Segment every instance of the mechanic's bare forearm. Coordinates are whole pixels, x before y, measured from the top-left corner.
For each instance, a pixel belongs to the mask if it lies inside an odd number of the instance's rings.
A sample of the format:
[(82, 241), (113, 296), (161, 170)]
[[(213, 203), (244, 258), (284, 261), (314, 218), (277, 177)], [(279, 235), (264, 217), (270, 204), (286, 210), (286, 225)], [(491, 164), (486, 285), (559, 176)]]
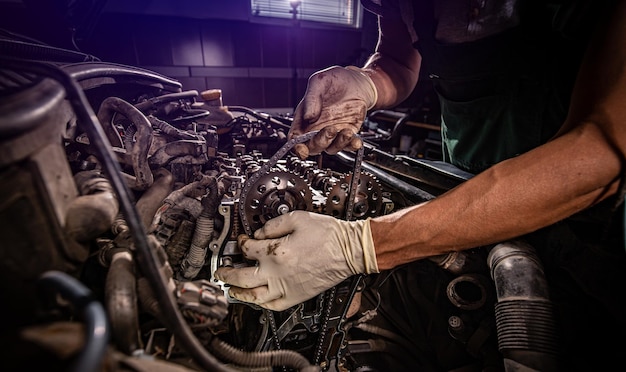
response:
[(519, 236), (549, 225), (597, 203), (615, 193), (618, 187), (620, 175), (624, 168), (623, 154), (607, 143), (606, 133), (593, 123), (586, 123), (551, 142), (523, 155), (503, 162), (487, 170), (447, 193), (429, 202), (389, 215), (375, 218), (371, 224), (379, 269), (388, 269), (404, 263), (456, 250), (461, 250), (499, 242)]
[(523, 235), (562, 220), (615, 194), (626, 165), (626, 49), (617, 47), (626, 43), (626, 2), (618, 2), (616, 9), (595, 35), (581, 68), (571, 101), (569, 114), (558, 136), (553, 140), (529, 152), (495, 165), (456, 188), (427, 203), (372, 220), (371, 227), (379, 269), (384, 270), (408, 262), (456, 250), (460, 250), (492, 244)]
[(418, 51), (413, 47), (410, 36), (404, 24), (396, 21), (379, 18), (379, 37), (375, 53), (371, 55), (363, 69), (369, 74), (377, 88), (378, 98), (374, 108), (387, 108), (392, 107), (400, 103), (409, 96), (417, 83), (421, 64), (421, 57)]
[(400, 103), (408, 97), (417, 83), (419, 72), (419, 66), (415, 71), (377, 52), (371, 56), (364, 68), (376, 86), (378, 94), (378, 98), (374, 108), (376, 109), (393, 107)]

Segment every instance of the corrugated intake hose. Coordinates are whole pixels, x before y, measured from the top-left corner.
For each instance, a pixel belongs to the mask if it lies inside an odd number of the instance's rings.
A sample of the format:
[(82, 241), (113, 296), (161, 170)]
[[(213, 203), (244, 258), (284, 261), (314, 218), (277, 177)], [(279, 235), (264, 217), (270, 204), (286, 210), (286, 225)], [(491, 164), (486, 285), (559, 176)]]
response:
[(211, 342), (211, 348), (214, 353), (222, 359), (232, 361), (235, 365), (248, 368), (277, 367), (282, 366), (294, 368), (302, 372), (313, 372), (320, 371), (320, 367), (315, 365), (311, 365), (307, 359), (302, 355), (292, 350), (274, 350), (262, 352), (247, 352), (239, 350), (217, 338), (213, 338)]
[(505, 371), (558, 371), (558, 346), (553, 315), (553, 306), (549, 298), (549, 292), (542, 265), (532, 246), (522, 241), (511, 241), (495, 245), (487, 259), (495, 285), (497, 297), (497, 303), (495, 307), (495, 314), (499, 349), (504, 357)]

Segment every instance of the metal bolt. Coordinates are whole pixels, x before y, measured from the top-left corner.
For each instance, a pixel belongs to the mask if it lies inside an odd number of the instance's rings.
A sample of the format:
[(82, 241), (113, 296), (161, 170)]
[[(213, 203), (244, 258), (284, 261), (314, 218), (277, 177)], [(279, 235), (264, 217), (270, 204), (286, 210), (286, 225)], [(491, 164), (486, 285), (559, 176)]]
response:
[(290, 210), (289, 206), (284, 204), (281, 204), (281, 205), (277, 207), (277, 213), (281, 215), (288, 213)]

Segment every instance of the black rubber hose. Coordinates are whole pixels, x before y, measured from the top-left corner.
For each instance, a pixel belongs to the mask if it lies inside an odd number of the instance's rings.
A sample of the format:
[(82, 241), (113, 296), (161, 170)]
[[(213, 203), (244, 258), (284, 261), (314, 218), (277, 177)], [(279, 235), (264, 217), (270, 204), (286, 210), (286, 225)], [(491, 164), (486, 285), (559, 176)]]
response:
[(135, 181), (134, 188), (138, 190), (145, 190), (151, 186), (154, 180), (148, 161), (148, 155), (152, 139), (152, 127), (150, 122), (144, 114), (128, 102), (118, 97), (108, 97), (102, 103), (97, 114), (100, 124), (105, 124), (104, 129), (108, 136), (110, 142), (115, 141), (119, 142), (119, 147), (123, 145), (116, 130), (113, 125), (112, 120), (115, 113), (119, 113), (123, 115), (134, 124), (137, 131), (135, 134), (136, 141), (131, 148), (126, 148), (127, 154), (131, 161), (136, 180)]
[(66, 300), (72, 303), (76, 310), (81, 312), (85, 326), (85, 347), (71, 364), (70, 371), (74, 372), (97, 371), (101, 369), (101, 365), (106, 351), (110, 332), (105, 311), (103, 307), (98, 301), (94, 299), (90, 290), (79, 281), (68, 274), (57, 271), (47, 271), (42, 274), (38, 282), (39, 289), (47, 293), (55, 295), (59, 294)]
[(118, 195), (122, 212), (128, 225), (135, 247), (138, 261), (144, 275), (148, 279), (160, 305), (167, 327), (177, 338), (183, 347), (202, 368), (211, 371), (232, 371), (228, 367), (221, 363), (207, 351), (196, 337), (182, 315), (177, 305), (174, 294), (170, 292), (166, 279), (161, 275), (158, 254), (150, 248), (145, 229), (133, 203), (133, 198), (121, 175), (121, 170), (119, 164), (116, 160), (106, 136), (80, 85), (66, 72), (54, 65), (38, 61), (18, 60), (0, 56), (3, 66), (12, 68), (19, 71), (25, 70), (47, 76), (61, 83), (67, 92), (67, 98), (80, 122), (85, 123), (88, 136), (97, 153), (108, 176)]
[(411, 118), (409, 114), (390, 110), (378, 110), (371, 113), (368, 117), (371, 121), (377, 115), (390, 116), (396, 120), (390, 134), (389, 141), (392, 147), (398, 147), (399, 145), (401, 130), (405, 125), (407, 121)]
[(193, 98), (198, 96), (198, 91), (194, 90), (189, 90), (191, 91), (186, 91), (167, 94), (155, 97), (139, 103), (135, 105), (137, 109), (144, 113), (148, 111), (156, 109), (160, 105), (173, 101), (181, 99), (186, 99)]
[(31, 76), (15, 74), (8, 74), (0, 67), (0, 79), (4, 79), (8, 77), (15, 81), (14, 86), (28, 86), (28, 88), (11, 95), (4, 95), (0, 104), (0, 112), (2, 112), (0, 119), (0, 138), (5, 141), (12, 137), (16, 137), (42, 126), (49, 120), (50, 108), (55, 107), (63, 101), (65, 93), (58, 84), (50, 80), (39, 81)]

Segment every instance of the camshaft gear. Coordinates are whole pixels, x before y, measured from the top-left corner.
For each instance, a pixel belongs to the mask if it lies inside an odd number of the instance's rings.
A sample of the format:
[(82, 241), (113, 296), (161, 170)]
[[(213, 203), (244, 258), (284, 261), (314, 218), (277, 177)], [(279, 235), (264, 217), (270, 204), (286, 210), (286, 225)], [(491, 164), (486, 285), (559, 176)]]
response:
[[(352, 219), (364, 219), (370, 217), (374, 217), (380, 214), (383, 201), (382, 188), (378, 180), (372, 175), (366, 172), (361, 173), (357, 182), (357, 189), (354, 198), (354, 202), (352, 210)], [(325, 210), (325, 213), (337, 218), (344, 219), (346, 215), (348, 203), (347, 203), (350, 187), (352, 180), (352, 174), (347, 174), (342, 177), (331, 189), (328, 193)]]
[(240, 202), (244, 203), (243, 209), (252, 230), (253, 231), (261, 227), (270, 219), (294, 210), (312, 210), (312, 191), (304, 179), (300, 176), (291, 172), (277, 170), (279, 171), (272, 171), (258, 178), (250, 187), (244, 199)]

